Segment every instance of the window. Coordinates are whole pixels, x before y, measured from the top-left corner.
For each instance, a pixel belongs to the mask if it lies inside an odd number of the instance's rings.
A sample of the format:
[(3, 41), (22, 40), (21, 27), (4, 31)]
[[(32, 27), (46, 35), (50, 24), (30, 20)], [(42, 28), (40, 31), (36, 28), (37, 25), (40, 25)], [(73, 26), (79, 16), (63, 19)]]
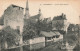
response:
[(46, 38), (49, 40), (51, 40), (51, 37)]
[(51, 37), (54, 38), (55, 38), (55, 36)]
[(56, 35), (56, 38), (59, 38), (60, 35)]

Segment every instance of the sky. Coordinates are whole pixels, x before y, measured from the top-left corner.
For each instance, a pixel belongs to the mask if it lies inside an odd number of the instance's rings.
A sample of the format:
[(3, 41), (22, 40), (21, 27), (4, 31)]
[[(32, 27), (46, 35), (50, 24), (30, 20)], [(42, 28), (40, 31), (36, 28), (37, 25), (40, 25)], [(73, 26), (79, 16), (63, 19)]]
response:
[[(53, 18), (55, 16), (61, 15), (62, 13), (66, 14), (66, 18), (68, 19), (68, 22), (76, 24), (79, 23), (80, 9), (80, 1), (78, 0), (29, 0), (29, 11), (31, 16), (38, 14), (39, 10), (39, 8), (41, 8), (41, 12), (44, 18), (50, 17)], [(0, 17), (4, 14), (4, 10), (9, 6), (12, 4), (23, 7), (24, 9), (26, 6), (26, 1), (28, 0), (0, 0)], [(49, 4), (50, 4), (50, 5), (49, 6)]]

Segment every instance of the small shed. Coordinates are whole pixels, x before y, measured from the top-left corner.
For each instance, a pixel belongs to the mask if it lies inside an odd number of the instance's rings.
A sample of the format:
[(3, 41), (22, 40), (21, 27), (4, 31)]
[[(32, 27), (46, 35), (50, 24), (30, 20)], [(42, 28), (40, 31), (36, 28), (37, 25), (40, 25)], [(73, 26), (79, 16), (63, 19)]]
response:
[(63, 35), (62, 35), (57, 31), (52, 31), (48, 32), (44, 31), (41, 31), (41, 33), (44, 37), (45, 35), (45, 41), (48, 42), (52, 41), (55, 42), (59, 40), (59, 39), (63, 39)]

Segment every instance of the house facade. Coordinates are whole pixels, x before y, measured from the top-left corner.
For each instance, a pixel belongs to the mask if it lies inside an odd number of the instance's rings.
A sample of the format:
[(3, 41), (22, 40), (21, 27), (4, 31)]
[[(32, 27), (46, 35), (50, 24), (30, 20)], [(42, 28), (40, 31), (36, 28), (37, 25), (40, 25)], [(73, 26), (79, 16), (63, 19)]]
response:
[(67, 27), (65, 27), (67, 23), (66, 15), (62, 13), (62, 15), (58, 16), (56, 16), (53, 18), (52, 23), (53, 30), (64, 30), (65, 32), (66, 28)]

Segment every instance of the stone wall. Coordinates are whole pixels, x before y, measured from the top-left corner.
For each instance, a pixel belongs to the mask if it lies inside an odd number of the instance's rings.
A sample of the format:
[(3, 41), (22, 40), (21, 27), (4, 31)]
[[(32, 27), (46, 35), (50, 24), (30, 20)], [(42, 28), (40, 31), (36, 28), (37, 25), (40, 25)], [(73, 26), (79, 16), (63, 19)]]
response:
[(39, 42), (41, 43), (31, 44), (30, 46), (30, 50), (33, 50), (34, 48), (34, 50), (42, 48), (46, 47), (45, 46), (45, 42)]
[(4, 24), (5, 26), (9, 26), (14, 29), (17, 29), (17, 27), (20, 28), (21, 33), (22, 32), (23, 26), (24, 25), (23, 22), (24, 14), (23, 13), (24, 9), (21, 7), (14, 5), (10, 5), (4, 12), (4, 16), (3, 14), (4, 20)]
[(27, 40), (25, 44), (23, 45), (27, 44), (25, 45), (29, 45), (29, 49), (31, 50), (35, 49), (39, 49), (45, 47), (45, 37), (39, 37), (35, 38)]

